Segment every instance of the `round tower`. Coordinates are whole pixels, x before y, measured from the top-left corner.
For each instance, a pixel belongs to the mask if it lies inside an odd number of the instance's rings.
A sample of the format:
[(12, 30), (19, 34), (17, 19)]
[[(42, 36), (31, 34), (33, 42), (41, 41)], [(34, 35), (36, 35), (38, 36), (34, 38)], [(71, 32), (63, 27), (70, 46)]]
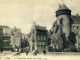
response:
[(56, 12), (57, 22), (58, 27), (59, 25), (59, 32), (60, 34), (63, 33), (65, 34), (66, 38), (67, 41), (68, 39), (69, 34), (70, 36), (70, 22), (71, 10), (64, 4), (60, 5), (59, 3), (59, 8)]

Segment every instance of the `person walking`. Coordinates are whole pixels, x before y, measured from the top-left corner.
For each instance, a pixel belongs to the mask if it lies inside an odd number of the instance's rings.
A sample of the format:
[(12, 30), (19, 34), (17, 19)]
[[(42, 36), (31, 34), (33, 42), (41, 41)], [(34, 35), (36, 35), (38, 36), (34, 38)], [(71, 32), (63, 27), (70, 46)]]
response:
[(28, 49), (26, 47), (26, 55), (28, 55)]
[(46, 50), (43, 50), (43, 52), (46, 56)]
[(33, 57), (34, 55), (35, 50), (33, 48), (32, 54), (33, 52)]
[(37, 56), (37, 50), (35, 50), (34, 54)]

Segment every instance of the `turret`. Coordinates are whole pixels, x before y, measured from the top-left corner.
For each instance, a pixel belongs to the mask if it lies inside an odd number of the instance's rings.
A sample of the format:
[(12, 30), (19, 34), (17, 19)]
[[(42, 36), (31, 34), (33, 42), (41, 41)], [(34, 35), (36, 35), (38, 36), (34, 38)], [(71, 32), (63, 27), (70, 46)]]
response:
[(71, 10), (64, 4), (60, 5), (59, 3), (59, 8), (56, 12), (56, 17), (59, 15), (64, 14), (71, 15)]
[(60, 36), (63, 32), (65, 35), (67, 41), (68, 39), (69, 34), (70, 36), (70, 22), (71, 10), (64, 4), (60, 5), (59, 3), (59, 8), (56, 12), (57, 22), (58, 27), (59, 25), (59, 34)]

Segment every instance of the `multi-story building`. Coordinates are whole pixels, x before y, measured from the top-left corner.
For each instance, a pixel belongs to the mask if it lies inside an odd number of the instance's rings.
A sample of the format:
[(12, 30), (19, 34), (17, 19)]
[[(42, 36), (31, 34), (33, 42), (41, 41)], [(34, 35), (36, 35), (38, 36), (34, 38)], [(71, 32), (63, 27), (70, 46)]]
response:
[(10, 50), (10, 44), (11, 40), (10, 42), (11, 34), (11, 28), (10, 28), (7, 26), (3, 26), (3, 49), (6, 50)]
[(3, 52), (3, 28), (4, 27), (0, 26), (0, 52), (2, 50)]
[(11, 39), (11, 43), (10, 44), (13, 49), (20, 48), (21, 46), (21, 29), (19, 29), (15, 27), (14, 28), (13, 30), (12, 28), (12, 33), (11, 37), (10, 41)]
[(46, 28), (47, 27), (40, 26), (35, 24), (37, 23), (33, 22), (33, 26), (31, 30), (29, 42), (30, 44), (30, 50), (33, 51), (33, 50), (37, 50), (41, 51), (46, 50), (47, 46), (48, 36), (47, 38), (48, 34), (47, 36), (48, 32)]
[(26, 34), (22, 34), (21, 44), (22, 48), (26, 49), (24, 48), (29, 47), (28, 45), (27, 47), (28, 42), (27, 35)]

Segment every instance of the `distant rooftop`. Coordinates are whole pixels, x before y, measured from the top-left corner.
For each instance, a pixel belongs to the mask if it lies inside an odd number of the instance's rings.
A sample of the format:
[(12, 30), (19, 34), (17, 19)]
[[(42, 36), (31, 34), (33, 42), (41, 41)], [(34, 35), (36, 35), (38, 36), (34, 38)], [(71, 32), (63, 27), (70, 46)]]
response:
[(71, 20), (72, 18), (73, 23), (78, 24), (80, 24), (80, 17), (77, 13), (76, 15), (71, 15)]
[(42, 26), (36, 25), (36, 29), (45, 30), (47, 30), (45, 25), (44, 27)]

